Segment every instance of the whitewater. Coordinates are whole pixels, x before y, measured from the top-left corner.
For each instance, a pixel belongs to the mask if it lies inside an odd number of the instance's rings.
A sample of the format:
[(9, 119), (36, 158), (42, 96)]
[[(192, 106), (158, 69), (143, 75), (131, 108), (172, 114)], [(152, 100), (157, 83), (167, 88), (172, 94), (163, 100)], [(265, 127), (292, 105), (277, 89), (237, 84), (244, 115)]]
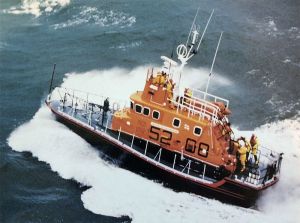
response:
[[(193, 222), (242, 222), (297, 222), (299, 217), (300, 197), (300, 179), (297, 170), (300, 165), (300, 121), (299, 116), (292, 119), (287, 119), (259, 126), (252, 131), (240, 131), (236, 125), (234, 134), (249, 137), (253, 131), (258, 135), (265, 146), (284, 153), (280, 181), (273, 187), (264, 192), (257, 202), (257, 207), (248, 209), (222, 203), (216, 200), (182, 192), (178, 193), (164, 187), (159, 183), (149, 180), (129, 171), (120, 168), (115, 164), (109, 163), (102, 158), (102, 154), (80, 137), (56, 120), (42, 100), (40, 109), (39, 109), (31, 120), (15, 129), (8, 138), (8, 144), (15, 151), (28, 151), (39, 160), (48, 163), (53, 171), (57, 172), (62, 178), (76, 181), (90, 188), (82, 192), (81, 199), (85, 208), (97, 214), (119, 217), (124, 216), (129, 216), (133, 222)], [(63, 80), (62, 86), (109, 96), (114, 98), (127, 99), (132, 92), (138, 89), (142, 89), (146, 71), (146, 67), (137, 67), (131, 70), (120, 68), (113, 68), (105, 70), (95, 70), (82, 73), (68, 73)], [(189, 75), (184, 77), (183, 83), (193, 86), (203, 86), (207, 76), (207, 70), (198, 68), (188, 68), (184, 71)], [(232, 86), (233, 82), (217, 74), (212, 84), (216, 86)]]
[(64, 7), (70, 4), (70, 0), (46, 0), (48, 1), (40, 0), (22, 0), (18, 5), (10, 7), (9, 9), (3, 10), (4, 13), (17, 14), (31, 14), (37, 17), (41, 16), (44, 13), (48, 13), (55, 12), (63, 7)]

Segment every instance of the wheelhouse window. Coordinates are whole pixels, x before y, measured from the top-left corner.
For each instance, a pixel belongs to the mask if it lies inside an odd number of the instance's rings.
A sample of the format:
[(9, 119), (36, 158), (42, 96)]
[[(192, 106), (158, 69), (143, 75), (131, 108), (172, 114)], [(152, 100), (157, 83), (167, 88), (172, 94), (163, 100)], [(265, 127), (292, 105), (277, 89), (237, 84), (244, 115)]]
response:
[(173, 121), (173, 126), (177, 128), (179, 128), (181, 123), (181, 120), (177, 118), (174, 118)]
[(185, 150), (191, 153), (194, 153), (195, 151), (196, 145), (196, 141), (192, 139), (188, 138), (186, 141)]
[(207, 157), (208, 156), (209, 146), (209, 145), (204, 143), (200, 143), (199, 145), (198, 154), (199, 155), (203, 157)]
[(154, 119), (158, 120), (160, 117), (160, 112), (156, 110), (154, 110), (152, 114), (153, 119)]
[(130, 101), (130, 107), (133, 111), (134, 108), (134, 104), (133, 101)]
[(135, 111), (138, 113), (142, 113), (142, 106), (137, 104), (135, 106)]
[(202, 133), (202, 128), (198, 126), (195, 126), (194, 129), (194, 135), (200, 136)]
[(143, 113), (145, 116), (149, 116), (150, 112), (150, 108), (146, 107), (144, 107), (143, 112)]

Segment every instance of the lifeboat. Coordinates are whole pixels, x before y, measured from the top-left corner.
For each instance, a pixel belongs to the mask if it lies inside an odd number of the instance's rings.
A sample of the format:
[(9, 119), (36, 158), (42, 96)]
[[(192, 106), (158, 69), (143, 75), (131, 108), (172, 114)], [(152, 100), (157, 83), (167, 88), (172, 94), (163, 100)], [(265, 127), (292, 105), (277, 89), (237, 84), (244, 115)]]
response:
[[(196, 15), (185, 44), (180, 44), (177, 48), (177, 54), (179, 62), (165, 56), (161, 57), (163, 64), (159, 69), (149, 68), (146, 74), (145, 84), (143, 89), (132, 94), (128, 104), (111, 98), (77, 90), (60, 87), (52, 88), (53, 72), (49, 92), (46, 103), (58, 120), (83, 137), (92, 144), (100, 148), (106, 154), (114, 159), (122, 156), (122, 166), (152, 179), (159, 180), (177, 191), (185, 191), (216, 198), (222, 201), (248, 207), (252, 205), (262, 191), (276, 183), (279, 179), (279, 175), (282, 155), (261, 146), (258, 147), (256, 163), (252, 155), (249, 151), (244, 169), (240, 160), (241, 154), (238, 152), (241, 146), (230, 126), (229, 117), (231, 113), (227, 99), (208, 93), (209, 79), (205, 91), (181, 85), (181, 78), (185, 65), (197, 52), (213, 13), (212, 12), (200, 38), (199, 31), (195, 29), (195, 23)], [(222, 35), (221, 33), (210, 72), (209, 77), (211, 76)]]

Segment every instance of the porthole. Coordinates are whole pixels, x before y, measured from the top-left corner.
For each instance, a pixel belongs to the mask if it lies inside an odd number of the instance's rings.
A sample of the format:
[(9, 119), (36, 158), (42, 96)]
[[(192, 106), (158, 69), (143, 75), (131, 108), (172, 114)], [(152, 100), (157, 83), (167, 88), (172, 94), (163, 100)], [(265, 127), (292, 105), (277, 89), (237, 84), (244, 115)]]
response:
[(143, 113), (145, 116), (149, 116), (150, 112), (150, 108), (146, 107), (144, 107), (143, 112)]
[(194, 133), (193, 131), (194, 135), (199, 136), (202, 134), (202, 128), (198, 126), (195, 126), (194, 129)]
[(142, 106), (137, 104), (135, 106), (135, 111), (138, 113), (142, 113)]
[(181, 123), (181, 120), (177, 118), (174, 118), (173, 121), (172, 125), (173, 123), (173, 127), (179, 128)]
[(152, 114), (153, 119), (154, 119), (158, 120), (160, 117), (160, 112), (156, 110), (154, 110)]

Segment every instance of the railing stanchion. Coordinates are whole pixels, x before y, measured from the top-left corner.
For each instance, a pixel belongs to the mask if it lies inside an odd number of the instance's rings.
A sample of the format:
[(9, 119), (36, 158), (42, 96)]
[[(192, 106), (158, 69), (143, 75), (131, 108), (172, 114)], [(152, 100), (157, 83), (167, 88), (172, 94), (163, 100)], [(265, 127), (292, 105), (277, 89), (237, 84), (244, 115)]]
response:
[(154, 161), (158, 155), (158, 162), (160, 162), (160, 158), (162, 149), (161, 147), (153, 159)]
[(135, 139), (135, 135), (131, 135), (133, 136), (131, 144), (131, 149), (133, 147), (134, 139)]
[(202, 175), (202, 179), (206, 178), (205, 177), (206, 168), (206, 164), (204, 164), (204, 167)]
[(72, 107), (73, 109), (73, 105), (74, 95), (74, 91), (73, 89), (72, 98)]
[(119, 129), (118, 140), (119, 142), (121, 131), (121, 127)]
[(177, 155), (176, 153), (174, 156), (173, 164), (172, 168), (174, 169)]
[(148, 143), (149, 141), (147, 139), (146, 144), (144, 154), (145, 156), (147, 152)]
[(92, 121), (91, 122), (92, 116), (92, 111), (89, 111), (89, 115), (88, 124), (91, 125)]
[(88, 103), (89, 105), (88, 98), (89, 94), (87, 92), (86, 97), (86, 113), (88, 110)]
[(107, 132), (108, 124), (108, 116), (107, 119), (105, 130), (105, 134)]

